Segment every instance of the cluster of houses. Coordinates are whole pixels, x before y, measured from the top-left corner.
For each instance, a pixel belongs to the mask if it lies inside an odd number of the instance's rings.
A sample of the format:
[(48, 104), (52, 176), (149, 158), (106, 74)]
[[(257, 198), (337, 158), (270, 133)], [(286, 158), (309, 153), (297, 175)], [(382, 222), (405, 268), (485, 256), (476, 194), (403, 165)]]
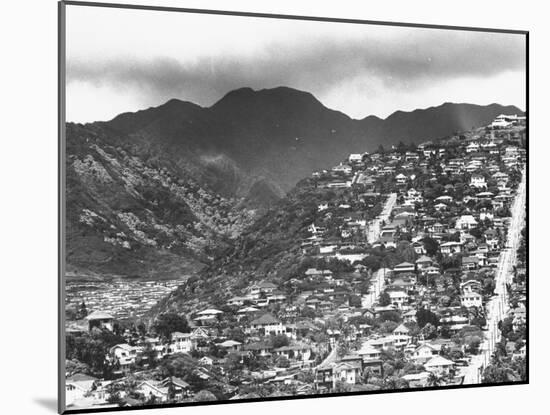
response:
[[(354, 387), (365, 383), (365, 373), (383, 379), (388, 354), (396, 353), (415, 370), (399, 375), (409, 386), (424, 387), (437, 375), (439, 384), (461, 383), (461, 367), (467, 365), (470, 348), (456, 340), (466, 330), (483, 329), (484, 305), (495, 289), (491, 286), (505, 239), (509, 211), (526, 157), (523, 145), (522, 117), (502, 116), (488, 127), (410, 148), (394, 148), (383, 152), (351, 154), (347, 160), (329, 170), (313, 173), (312, 183), (317, 188), (334, 196), (318, 205), (316, 218), (301, 242), (301, 255), (327, 263), (335, 260), (349, 264), (345, 271), (313, 266), (284, 281), (262, 276), (245, 288), (226, 292), (225, 304), (210, 305), (188, 315), (192, 329), (189, 333), (173, 332), (169, 342), (150, 337), (113, 346), (105, 358), (115, 363), (122, 376), (132, 370), (138, 357), (146, 350), (155, 350), (158, 359), (180, 353), (192, 355), (200, 365), (222, 367), (227, 355), (239, 356), (244, 364), (248, 358), (262, 359), (267, 366), (256, 375), (256, 381), (293, 386), (296, 394), (332, 392), (342, 384)], [(168, 399), (168, 387), (180, 397), (190, 397), (190, 388), (182, 379), (145, 380), (138, 388), (146, 396), (153, 395), (161, 401)], [(397, 195), (373, 240), (369, 236), (375, 221), (371, 211), (377, 205), (379, 214), (389, 193)], [(113, 316), (98, 312), (88, 316), (89, 330), (99, 326), (112, 331)], [(418, 314), (421, 310), (436, 316), (431, 333), (419, 326)], [(514, 315), (514, 330), (525, 324), (525, 315), (519, 305)], [(510, 287), (525, 306), (525, 286), (519, 283)], [(383, 262), (372, 268), (373, 250), (378, 250)], [(228, 334), (230, 329), (239, 328), (243, 335), (237, 340)], [(313, 383), (299, 380), (302, 373), (313, 374)], [(283, 345), (274, 344), (273, 338), (287, 338)], [(216, 356), (211, 355), (212, 345), (223, 352)], [(373, 283), (381, 277), (377, 292), (373, 294)], [(387, 331), (389, 317), (396, 327)], [(347, 353), (338, 352), (345, 344)]]

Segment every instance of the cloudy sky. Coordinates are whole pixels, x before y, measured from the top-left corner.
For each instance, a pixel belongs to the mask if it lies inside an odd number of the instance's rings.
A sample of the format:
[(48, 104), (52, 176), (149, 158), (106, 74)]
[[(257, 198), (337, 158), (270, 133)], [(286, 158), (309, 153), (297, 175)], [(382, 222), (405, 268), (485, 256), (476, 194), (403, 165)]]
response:
[(311, 92), (327, 107), (341, 111), (354, 118), (376, 115), (384, 118), (396, 110), (410, 110), (454, 102), (514, 104), (525, 110), (525, 40), (521, 35), (304, 21), (73, 6), (67, 6), (67, 120), (82, 122), (110, 119), (120, 113), (159, 105), (174, 97), (209, 107), (231, 90), (245, 86), (257, 89), (287, 86)]

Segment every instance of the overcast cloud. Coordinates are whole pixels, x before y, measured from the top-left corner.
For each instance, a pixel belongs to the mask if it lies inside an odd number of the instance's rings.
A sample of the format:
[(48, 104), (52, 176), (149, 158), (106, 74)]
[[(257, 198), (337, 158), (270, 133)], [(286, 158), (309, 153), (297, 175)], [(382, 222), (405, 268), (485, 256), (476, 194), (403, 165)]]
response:
[[(357, 119), (372, 114), (385, 117), (395, 110), (407, 110), (441, 104), (446, 101), (485, 104), (497, 102), (525, 107), (525, 44), (523, 36), (518, 35), (363, 25), (352, 25), (168, 13), (135, 12), (95, 9), (92, 14), (83, 15), (80, 10), (68, 14), (67, 51), (67, 112), (69, 120), (86, 121), (110, 118), (121, 112), (160, 104), (173, 97), (209, 106), (231, 90), (245, 86), (260, 89), (284, 85), (311, 92), (328, 107), (342, 111)], [(102, 28), (101, 34), (93, 33), (92, 27)], [(115, 16), (118, 22), (117, 31), (114, 26)]]

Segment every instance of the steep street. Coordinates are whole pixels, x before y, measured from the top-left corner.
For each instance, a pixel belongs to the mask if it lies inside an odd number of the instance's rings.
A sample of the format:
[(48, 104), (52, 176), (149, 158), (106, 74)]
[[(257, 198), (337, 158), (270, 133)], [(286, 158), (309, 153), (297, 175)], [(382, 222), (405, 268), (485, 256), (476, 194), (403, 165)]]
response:
[(481, 353), (477, 355), (473, 356), (469, 366), (464, 369), (464, 384), (480, 383), (482, 370), (489, 364), (496, 345), (500, 340), (500, 332), (498, 328), (498, 322), (504, 318), (509, 307), (507, 295), (506, 284), (511, 282), (512, 274), (512, 269), (516, 262), (516, 254), (521, 238), (521, 233), (524, 223), (526, 211), (525, 207), (526, 195), (526, 179), (525, 170), (522, 173), (522, 180), (519, 184), (514, 202), (511, 208), (511, 221), (509, 225), (507, 238), (505, 247), (501, 254), (495, 277), (496, 288), (495, 289), (495, 296), (486, 304), (487, 318), (487, 328), (486, 337), (480, 347)]
[(374, 243), (380, 237), (380, 233), (382, 226), (382, 222), (387, 223), (392, 210), (396, 202), (397, 198), (397, 193), (390, 193), (386, 201), (383, 209), (379, 216), (370, 222), (367, 229), (367, 241), (370, 243)]
[(372, 285), (371, 285), (369, 294), (363, 297), (362, 302), (362, 308), (369, 308), (373, 306), (382, 291), (383, 291), (385, 283), (385, 279), (386, 273), (392, 270), (386, 268), (382, 268), (375, 272), (371, 279)]

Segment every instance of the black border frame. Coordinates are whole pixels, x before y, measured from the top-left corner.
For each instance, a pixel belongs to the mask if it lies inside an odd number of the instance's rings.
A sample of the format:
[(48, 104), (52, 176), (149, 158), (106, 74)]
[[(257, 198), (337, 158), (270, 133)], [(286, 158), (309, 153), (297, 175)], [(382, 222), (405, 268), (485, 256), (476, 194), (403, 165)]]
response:
[[(529, 330), (529, 250), (529, 93), (529, 30), (512, 30), (496, 28), (474, 27), (413, 23), (368, 20), (250, 12), (157, 6), (62, 0), (58, 2), (58, 150), (58, 289), (58, 413), (65, 414), (91, 413), (189, 407), (212, 405), (240, 404), (250, 402), (265, 402), (353, 396), (446, 390), (479, 388), (499, 386), (524, 385), (529, 384), (530, 341)], [(64, 315), (65, 293), (65, 169), (65, 125), (66, 121), (65, 112), (66, 106), (65, 85), (66, 54), (65, 56), (66, 16), (65, 12), (68, 5), (75, 6), (110, 8), (204, 14), (277, 19), (388, 26), (495, 33), (525, 35), (526, 105), (525, 111), (526, 119), (526, 213), (525, 220), (526, 236), (526, 316), (527, 320), (526, 335), (526, 381), (483, 384), (475, 384), (389, 390), (365, 391), (259, 398), (219, 401), (145, 405), (134, 407), (71, 409), (65, 409), (65, 326)]]

